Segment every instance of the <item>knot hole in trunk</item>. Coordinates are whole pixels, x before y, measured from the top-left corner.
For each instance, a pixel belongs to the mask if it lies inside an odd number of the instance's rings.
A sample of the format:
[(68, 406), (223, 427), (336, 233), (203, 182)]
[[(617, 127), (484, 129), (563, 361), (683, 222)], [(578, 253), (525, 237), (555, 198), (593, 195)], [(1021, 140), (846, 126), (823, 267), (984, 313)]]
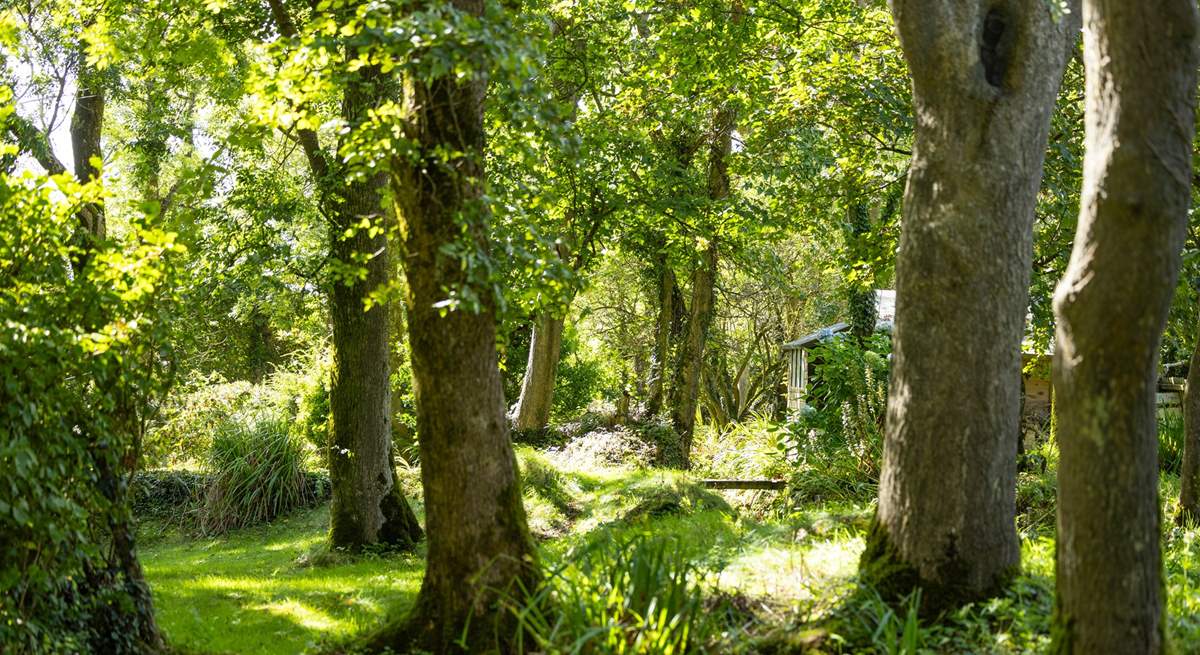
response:
[(989, 9), (982, 22), (980, 37), (980, 58), (983, 66), (985, 78), (988, 84), (998, 89), (1002, 89), (1010, 60), (1013, 38), (1009, 17), (1003, 8), (997, 6)]

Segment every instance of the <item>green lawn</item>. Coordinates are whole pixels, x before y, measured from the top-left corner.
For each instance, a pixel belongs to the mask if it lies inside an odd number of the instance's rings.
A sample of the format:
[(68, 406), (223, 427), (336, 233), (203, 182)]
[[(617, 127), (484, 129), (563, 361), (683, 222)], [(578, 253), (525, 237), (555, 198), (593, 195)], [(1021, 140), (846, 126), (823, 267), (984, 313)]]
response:
[(329, 514), (326, 507), (297, 513), (272, 525), (238, 531), (224, 538), (196, 539), (176, 534), (142, 547), (142, 560), (154, 594), (158, 619), (170, 645), (186, 653), (250, 653), (294, 655), (324, 640), (338, 640), (380, 624), (390, 608), (400, 611), (415, 598), (423, 569), (423, 558), (413, 555), (366, 556), (323, 565), (306, 565), (301, 558), (318, 550), (326, 535)]
[[(685, 475), (675, 472), (590, 466), (582, 468), (524, 448), (519, 453), (526, 480), (525, 502), (548, 572), (574, 560), (589, 549), (620, 549), (641, 534), (676, 540), (683, 557), (694, 566), (706, 595), (738, 609), (739, 627), (707, 649), (719, 653), (775, 652), (757, 647), (757, 640), (784, 639), (819, 631), (832, 652), (900, 653), (894, 634), (903, 632), (904, 610), (885, 607), (869, 590), (856, 590), (853, 578), (871, 508), (870, 502), (817, 504), (789, 514), (758, 514), (702, 489)], [(349, 639), (382, 624), (388, 615), (404, 611), (415, 599), (424, 565), (421, 554), (320, 557), (328, 525), (328, 510), (320, 508), (297, 513), (272, 525), (238, 531), (221, 538), (195, 538), (171, 531), (160, 537), (144, 529), (142, 559), (154, 593), (159, 621), (172, 647), (183, 653), (293, 654)], [(1034, 478), (1021, 483), (1024, 572), (1004, 596), (919, 625), (915, 636), (921, 653), (1030, 653), (1046, 649), (1053, 594), (1053, 567), (1052, 495), (1045, 480)], [(1195, 652), (1200, 639), (1200, 541), (1197, 531), (1166, 527), (1165, 554), (1171, 629), (1178, 652)], [(1169, 517), (1175, 481), (1167, 476), (1163, 487)]]

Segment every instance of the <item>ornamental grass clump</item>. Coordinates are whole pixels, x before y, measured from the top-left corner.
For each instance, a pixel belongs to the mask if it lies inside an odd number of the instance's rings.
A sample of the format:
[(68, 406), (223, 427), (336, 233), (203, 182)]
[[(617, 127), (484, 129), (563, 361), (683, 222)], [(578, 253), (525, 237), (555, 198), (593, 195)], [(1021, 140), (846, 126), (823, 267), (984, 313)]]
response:
[(285, 421), (276, 416), (260, 415), (248, 419), (224, 421), (217, 429), (209, 452), (207, 466), (211, 476), (205, 493), (201, 511), (201, 526), (204, 532), (214, 534), (271, 520), (290, 511), (311, 504), (315, 490), (310, 489), (304, 467), (305, 453), (302, 442), (291, 434)]

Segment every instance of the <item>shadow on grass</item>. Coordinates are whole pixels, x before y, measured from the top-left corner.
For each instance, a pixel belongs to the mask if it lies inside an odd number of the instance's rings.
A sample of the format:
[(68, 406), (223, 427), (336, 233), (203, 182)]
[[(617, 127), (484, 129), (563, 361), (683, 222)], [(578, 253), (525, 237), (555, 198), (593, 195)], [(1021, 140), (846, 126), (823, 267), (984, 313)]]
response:
[(422, 557), (411, 554), (385, 554), (347, 558), (329, 566), (304, 566), (297, 561), (325, 540), (329, 513), (323, 508), (297, 514), (271, 525), (235, 532), (223, 538), (194, 541), (184, 536), (162, 540), (144, 549), (142, 559), (154, 597), (159, 622), (171, 646), (185, 653), (234, 653), (295, 654), (324, 643), (343, 640), (375, 627), (390, 613), (406, 611), (416, 597), (424, 565)]

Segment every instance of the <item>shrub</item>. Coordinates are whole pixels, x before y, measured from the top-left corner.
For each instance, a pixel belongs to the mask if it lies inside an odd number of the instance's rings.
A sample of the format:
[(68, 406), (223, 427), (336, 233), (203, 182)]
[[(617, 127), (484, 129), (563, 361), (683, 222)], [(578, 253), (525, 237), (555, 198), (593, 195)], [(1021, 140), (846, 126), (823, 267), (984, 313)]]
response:
[(201, 528), (208, 533), (221, 533), (231, 529), (271, 520), (280, 515), (311, 503), (316, 491), (309, 487), (304, 468), (305, 453), (302, 443), (289, 432), (287, 423), (277, 416), (261, 415), (247, 422), (230, 420), (222, 423), (213, 441), (207, 464), (211, 477), (205, 491), (201, 514)]
[(699, 571), (689, 561), (678, 540), (639, 535), (622, 542), (603, 541), (580, 547), (563, 558), (565, 564), (547, 575), (544, 583), (512, 607), (518, 622), (518, 652), (533, 651), (576, 654), (603, 652), (638, 654), (684, 653), (702, 644), (713, 632), (714, 624), (705, 611)]
[[(81, 186), (65, 176), (12, 175), (0, 172), (0, 592), (0, 651), (11, 653), (138, 652), (147, 614), (136, 579), (120, 566), (134, 555), (112, 532), (128, 528), (128, 501), (123, 482), (129, 454), (138, 450), (138, 426), (171, 383), (170, 313), (173, 308), (177, 247), (174, 236), (148, 227), (146, 217), (132, 216), (120, 239), (100, 239), (81, 247), (78, 211), (103, 201), (99, 185)], [(9, 89), (0, 89), (0, 122), (11, 112)]]
[(794, 496), (801, 500), (859, 500), (870, 496), (878, 482), (881, 466), (884, 424), (887, 398), (889, 338), (887, 334), (875, 334), (862, 346), (848, 338), (835, 338), (813, 349), (814, 373), (810, 381), (809, 406), (778, 443), (783, 455), (794, 464), (793, 483)]
[(190, 380), (173, 394), (163, 408), (160, 418), (147, 434), (144, 458), (147, 468), (174, 467), (195, 467), (204, 463), (208, 457), (215, 438), (228, 422), (253, 422), (259, 414), (266, 412), (288, 417), (294, 434), (323, 452), (328, 443), (329, 387), (329, 362), (326, 348), (320, 347), (286, 367), (280, 367), (258, 385), (242, 380), (229, 382), (218, 375), (199, 376)]

